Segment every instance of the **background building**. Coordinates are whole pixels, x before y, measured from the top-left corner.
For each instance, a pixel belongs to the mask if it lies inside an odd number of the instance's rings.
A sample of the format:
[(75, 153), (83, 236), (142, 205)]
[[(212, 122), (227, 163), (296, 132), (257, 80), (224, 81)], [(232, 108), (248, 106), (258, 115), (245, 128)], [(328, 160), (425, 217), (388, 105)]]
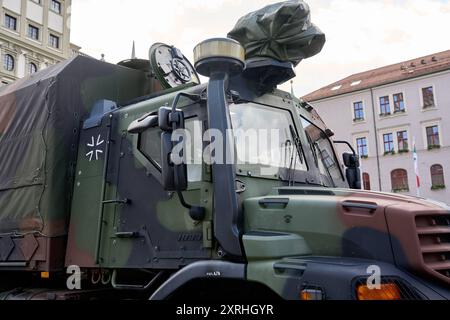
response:
[(70, 12), (71, 0), (0, 0), (0, 43), (1, 53), (0, 76), (0, 84), (4, 85), (68, 58), (78, 53), (80, 48), (70, 43)]
[[(450, 50), (353, 75), (302, 97), (315, 107), (323, 119), (335, 133), (335, 139), (351, 141), (362, 158), (362, 169), (365, 189), (417, 195), (416, 180), (413, 157), (413, 142), (415, 138), (418, 157), (419, 176), (421, 181), (420, 196), (450, 203), (450, 178)], [(346, 151), (339, 147), (341, 152)]]

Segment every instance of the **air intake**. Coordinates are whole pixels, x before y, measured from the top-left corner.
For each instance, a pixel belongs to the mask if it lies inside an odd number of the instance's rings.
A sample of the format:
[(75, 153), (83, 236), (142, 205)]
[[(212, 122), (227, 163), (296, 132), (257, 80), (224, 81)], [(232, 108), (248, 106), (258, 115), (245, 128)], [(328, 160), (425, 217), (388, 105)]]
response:
[(447, 281), (450, 281), (450, 214), (444, 215), (416, 216), (416, 225), (420, 243), (420, 247), (423, 257), (423, 261), (428, 268), (444, 277)]

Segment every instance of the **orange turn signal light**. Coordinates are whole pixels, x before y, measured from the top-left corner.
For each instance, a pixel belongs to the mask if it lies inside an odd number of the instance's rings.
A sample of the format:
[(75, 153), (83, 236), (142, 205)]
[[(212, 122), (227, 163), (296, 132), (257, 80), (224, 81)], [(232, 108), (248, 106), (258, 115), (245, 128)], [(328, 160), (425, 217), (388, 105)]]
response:
[(50, 273), (48, 272), (41, 272), (41, 278), (44, 279), (49, 279), (50, 277)]
[(358, 300), (401, 300), (401, 293), (399, 288), (396, 284), (392, 283), (387, 283), (385, 284), (381, 284), (379, 289), (375, 288), (370, 288), (366, 285), (362, 285), (358, 286), (357, 291), (357, 296)]
[(300, 295), (300, 299), (306, 301), (312, 301), (323, 300), (323, 298), (324, 296), (322, 291), (317, 289), (305, 289), (301, 291)]

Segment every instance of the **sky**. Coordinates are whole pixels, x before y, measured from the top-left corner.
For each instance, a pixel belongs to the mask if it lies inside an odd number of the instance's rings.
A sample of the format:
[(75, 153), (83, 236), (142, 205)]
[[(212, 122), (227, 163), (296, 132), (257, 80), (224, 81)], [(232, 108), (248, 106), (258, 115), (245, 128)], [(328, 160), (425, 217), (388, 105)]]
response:
[[(300, 63), (296, 69), (297, 76), (294, 80), (294, 91), (297, 96), (301, 96), (355, 73), (450, 49), (450, 0), (306, 0), (311, 9), (311, 19), (326, 35), (327, 41), (321, 53)], [(136, 53), (139, 58), (148, 58), (148, 50), (153, 43), (162, 42), (179, 47), (192, 62), (192, 51), (196, 44), (211, 37), (225, 37), (240, 17), (277, 1), (259, 0), (72, 0), (71, 15), (71, 42), (82, 47), (82, 52), (99, 59), (103, 53), (107, 62), (115, 63), (131, 57), (132, 43), (136, 41)], [(290, 84), (283, 84), (282, 89), (290, 90)]]

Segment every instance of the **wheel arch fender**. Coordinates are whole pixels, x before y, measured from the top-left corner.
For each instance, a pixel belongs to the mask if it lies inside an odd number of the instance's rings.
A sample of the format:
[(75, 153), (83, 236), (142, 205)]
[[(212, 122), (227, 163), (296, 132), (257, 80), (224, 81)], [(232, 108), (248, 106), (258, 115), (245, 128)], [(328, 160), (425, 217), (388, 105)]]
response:
[(150, 298), (150, 300), (162, 300), (166, 299), (177, 290), (192, 280), (201, 279), (227, 279), (246, 280), (246, 265), (244, 264), (220, 261), (201, 261), (190, 264), (174, 274), (157, 289)]

